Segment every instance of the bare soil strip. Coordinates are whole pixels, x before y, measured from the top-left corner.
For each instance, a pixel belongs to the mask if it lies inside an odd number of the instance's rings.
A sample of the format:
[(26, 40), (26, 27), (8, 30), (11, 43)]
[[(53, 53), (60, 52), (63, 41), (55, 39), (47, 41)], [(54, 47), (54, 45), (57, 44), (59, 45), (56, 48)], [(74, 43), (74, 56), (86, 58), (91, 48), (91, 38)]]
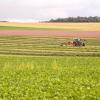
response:
[(52, 30), (0, 30), (0, 36), (25, 36), (23, 35), (27, 36), (42, 37), (50, 37), (48, 36), (53, 37), (53, 36), (60, 37), (80, 37), (83, 38), (81, 37), (86, 38), (100, 38), (100, 31), (86, 31), (74, 32), (60, 31), (62, 30), (58, 31), (54, 30), (56, 31)]

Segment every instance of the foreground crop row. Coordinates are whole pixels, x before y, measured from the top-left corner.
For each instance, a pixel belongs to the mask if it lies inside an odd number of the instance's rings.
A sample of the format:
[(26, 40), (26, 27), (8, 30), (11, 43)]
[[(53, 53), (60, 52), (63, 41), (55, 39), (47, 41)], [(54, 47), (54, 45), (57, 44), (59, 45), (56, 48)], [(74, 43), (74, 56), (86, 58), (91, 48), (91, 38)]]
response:
[(100, 58), (98, 57), (34, 57), (8, 56), (0, 56), (0, 98), (4, 100), (57, 100), (99, 100), (100, 98)]

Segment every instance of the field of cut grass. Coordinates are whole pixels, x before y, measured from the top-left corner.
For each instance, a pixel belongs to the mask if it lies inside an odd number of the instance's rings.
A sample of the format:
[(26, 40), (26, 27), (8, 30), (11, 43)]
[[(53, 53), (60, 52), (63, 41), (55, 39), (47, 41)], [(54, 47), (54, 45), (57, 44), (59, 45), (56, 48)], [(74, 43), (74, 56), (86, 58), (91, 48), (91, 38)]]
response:
[(0, 22), (0, 30), (12, 30), (13, 28), (13, 30), (17, 29), (21, 29), (28, 30), (26, 29), (31, 30), (60, 30), (75, 31), (100, 31), (100, 23), (15, 23), (7, 22), (3, 23), (5, 22)]
[(3, 100), (100, 100), (100, 58), (98, 57), (52, 57), (43, 57), (17, 56), (0, 56), (0, 99)]
[(50, 37), (52, 38), (47, 37), (43, 38), (44, 37), (40, 38), (28, 36), (1, 36), (0, 39), (0, 54), (4, 54), (19, 55), (24, 55), (41, 56), (100, 56), (100, 41), (99, 37), (98, 39), (86, 39), (86, 46), (84, 47), (76, 47), (64, 46), (60, 46), (60, 44), (67, 41), (67, 42), (71, 40), (72, 39), (66, 38), (60, 38)]

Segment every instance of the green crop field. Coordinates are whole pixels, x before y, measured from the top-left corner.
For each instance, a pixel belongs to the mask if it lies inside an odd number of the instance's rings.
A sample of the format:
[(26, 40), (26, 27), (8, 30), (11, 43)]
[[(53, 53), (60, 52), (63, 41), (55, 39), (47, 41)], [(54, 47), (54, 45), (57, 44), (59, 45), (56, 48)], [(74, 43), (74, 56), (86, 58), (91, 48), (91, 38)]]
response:
[(87, 38), (86, 41), (86, 46), (84, 47), (74, 47), (60, 46), (61, 43), (67, 41), (72, 40), (68, 38), (60, 38), (50, 37), (52, 38), (46, 37), (42, 38), (29, 36), (0, 36), (0, 99), (3, 100), (100, 100), (100, 39), (91, 39)]
[[(25, 26), (27, 27), (19, 26), (21, 27), (17, 26), (0, 26), (0, 30), (63, 30), (72, 31), (72, 29), (67, 29), (59, 28), (53, 27), (55, 28), (50, 27), (52, 28), (47, 27), (43, 27), (31, 26), (29, 27)], [(76, 31), (76, 29), (73, 29), (73, 31)]]
[(0, 68), (1, 66), (0, 73), (0, 96), (1, 100), (100, 100), (100, 58), (98, 57), (51, 57), (31, 57), (23, 56), (25, 57), (19, 56), (0, 56)]

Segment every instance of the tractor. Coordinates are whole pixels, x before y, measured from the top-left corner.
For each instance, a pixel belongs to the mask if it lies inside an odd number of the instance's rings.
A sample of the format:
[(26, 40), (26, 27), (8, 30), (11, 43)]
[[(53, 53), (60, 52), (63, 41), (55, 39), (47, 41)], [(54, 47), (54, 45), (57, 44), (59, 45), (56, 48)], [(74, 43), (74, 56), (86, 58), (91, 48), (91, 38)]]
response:
[(61, 46), (73, 46), (78, 47), (85, 46), (85, 40), (84, 39), (76, 38), (70, 41), (61, 43)]

